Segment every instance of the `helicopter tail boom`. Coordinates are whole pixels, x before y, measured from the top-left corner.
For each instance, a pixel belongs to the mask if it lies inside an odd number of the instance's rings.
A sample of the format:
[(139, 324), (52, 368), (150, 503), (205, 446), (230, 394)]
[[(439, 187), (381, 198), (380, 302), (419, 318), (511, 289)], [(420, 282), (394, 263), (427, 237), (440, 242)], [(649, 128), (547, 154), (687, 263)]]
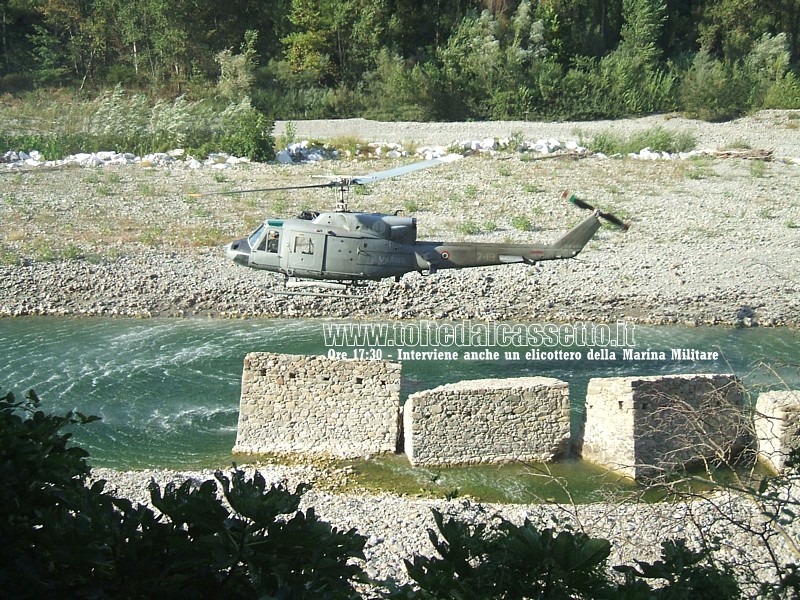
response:
[(420, 270), (426, 268), (433, 271), (441, 269), (474, 267), (517, 263), (532, 264), (542, 261), (571, 258), (577, 255), (600, 228), (600, 220), (598, 214), (594, 213), (569, 231), (553, 244), (508, 244), (457, 242), (442, 243), (434, 242), (421, 242), (417, 256)]
[(601, 226), (599, 211), (594, 211), (591, 215), (573, 228), (553, 244), (553, 247), (559, 250), (563, 257), (574, 257), (581, 251)]

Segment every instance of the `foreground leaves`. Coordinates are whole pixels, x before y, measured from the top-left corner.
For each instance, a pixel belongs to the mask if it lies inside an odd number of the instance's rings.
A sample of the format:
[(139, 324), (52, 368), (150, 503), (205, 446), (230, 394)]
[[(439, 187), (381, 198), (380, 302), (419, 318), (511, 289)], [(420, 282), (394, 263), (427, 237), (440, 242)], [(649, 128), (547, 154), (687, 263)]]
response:
[[(89, 485), (85, 450), (68, 444), (71, 434), (60, 431), (65, 427), (86, 424), (97, 419), (70, 412), (62, 418), (39, 411), (39, 399), (32, 392), (20, 403), (10, 393), (0, 399), (0, 504), (0, 587), (5, 597), (24, 598), (59, 597), (84, 598), (354, 598), (353, 581), (363, 577), (362, 567), (351, 559), (362, 558), (365, 538), (354, 531), (340, 531), (318, 518), (313, 510), (299, 511), (303, 487), (292, 492), (279, 485), (269, 486), (258, 472), (249, 480), (243, 471), (234, 469), (229, 477), (218, 471), (215, 480), (167, 485), (163, 490), (153, 481), (150, 486), (153, 504), (162, 514), (106, 492), (104, 480)], [(220, 486), (226, 502), (217, 495)]]

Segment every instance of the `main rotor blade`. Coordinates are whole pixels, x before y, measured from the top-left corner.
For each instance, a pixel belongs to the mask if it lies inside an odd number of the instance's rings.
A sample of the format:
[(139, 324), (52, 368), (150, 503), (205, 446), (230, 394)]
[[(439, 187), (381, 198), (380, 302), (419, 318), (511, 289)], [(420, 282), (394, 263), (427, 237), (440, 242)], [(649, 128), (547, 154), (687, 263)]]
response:
[(189, 194), (189, 197), (199, 197), (219, 195), (228, 195), (246, 193), (280, 191), (284, 190), (344, 187), (354, 184), (366, 184), (428, 168), (456, 161), (464, 157), (457, 154), (451, 154), (443, 157), (414, 163), (402, 167), (360, 176), (314, 176), (328, 179), (327, 183), (252, 189), (247, 189), (218, 192), (196, 193)]
[(270, 188), (248, 189), (214, 192), (188, 194), (189, 197), (200, 197), (220, 195), (229, 195), (246, 193), (265, 192), (280, 191), (287, 190), (320, 188), (333, 187), (339, 185), (333, 182), (329, 182), (322, 184), (315, 184), (275, 187)]
[(460, 154), (450, 154), (443, 157), (417, 162), (404, 166), (361, 176), (350, 177), (350, 182), (356, 184), (364, 184), (371, 183), (385, 179), (440, 165), (454, 162), (463, 158)]

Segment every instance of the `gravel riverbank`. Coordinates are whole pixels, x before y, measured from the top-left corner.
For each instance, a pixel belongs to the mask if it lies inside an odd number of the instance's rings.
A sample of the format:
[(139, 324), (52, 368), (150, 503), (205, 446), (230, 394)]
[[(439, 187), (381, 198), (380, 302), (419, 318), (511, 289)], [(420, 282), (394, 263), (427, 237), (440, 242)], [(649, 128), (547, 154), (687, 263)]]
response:
[[(781, 565), (794, 560), (789, 544), (767, 525), (754, 504), (736, 495), (725, 493), (712, 494), (703, 499), (671, 503), (616, 502), (581, 505), (528, 504), (502, 505), (476, 503), (467, 499), (439, 500), (368, 493), (335, 493), (327, 490), (324, 484), (307, 492), (301, 505), (301, 511), (313, 506), (321, 518), (342, 529), (355, 528), (367, 538), (365, 568), (372, 577), (383, 580), (390, 578), (401, 583), (409, 581), (402, 561), (418, 554), (431, 555), (434, 551), (426, 531), (436, 529), (431, 510), (472, 523), (496, 523), (498, 515), (520, 525), (526, 518), (539, 527), (570, 528), (612, 541), (612, 553), (608, 565), (635, 564), (636, 560), (653, 561), (660, 557), (661, 542), (673, 538), (683, 538), (694, 548), (709, 544), (718, 536), (720, 548), (713, 556), (734, 566), (739, 579), (744, 582), (748, 596), (758, 597), (757, 586), (762, 582), (775, 580), (775, 574), (766, 542)], [(153, 478), (162, 488), (170, 481), (180, 485), (187, 477), (199, 482), (214, 477), (211, 471), (180, 473), (169, 471), (122, 472), (95, 468), (94, 476), (109, 481), (107, 488), (144, 505), (150, 502), (146, 484)], [(285, 483), (291, 490), (300, 482), (314, 483), (323, 478), (315, 466), (290, 466), (267, 465), (258, 468), (268, 483)], [(799, 533), (796, 523), (787, 526), (785, 533), (795, 538)], [(330, 472), (323, 477), (330, 483)]]
[[(351, 198), (351, 209), (388, 212), (401, 208), (418, 217), (420, 239), (552, 242), (586, 213), (558, 199), (564, 188), (631, 222), (628, 233), (606, 226), (576, 260), (443, 272), (431, 276), (407, 275), (400, 284), (388, 281), (369, 284), (361, 300), (271, 296), (263, 290), (281, 284), (280, 277), (229, 264), (220, 251), (224, 243), (248, 233), (265, 216), (290, 216), (306, 208), (329, 209), (336, 203), (332, 193), (320, 190), (192, 198), (187, 193), (304, 184), (321, 173), (358, 174), (391, 168), (405, 162), (387, 159), (355, 162), (342, 160), (303, 164), (240, 164), (227, 169), (186, 167), (187, 161), (173, 161), (157, 168), (148, 163), (94, 168), (2, 170), (0, 255), (0, 315), (58, 314), (147, 316), (174, 315), (477, 319), (564, 321), (578, 320), (740, 325), (797, 326), (800, 321), (800, 264), (797, 260), (800, 220), (800, 113), (770, 111), (728, 123), (710, 124), (661, 116), (613, 122), (585, 123), (477, 123), (405, 124), (355, 120), (295, 123), (296, 139), (354, 137), (415, 145), (441, 144), (493, 136), (554, 137), (564, 145), (605, 130), (624, 135), (658, 126), (695, 135), (700, 149), (747, 148), (772, 151), (775, 160), (768, 162), (707, 156), (680, 161), (485, 152), (448, 165), (381, 182)], [(532, 231), (519, 230), (522, 218), (532, 223)], [(287, 124), (277, 123), (278, 136)]]

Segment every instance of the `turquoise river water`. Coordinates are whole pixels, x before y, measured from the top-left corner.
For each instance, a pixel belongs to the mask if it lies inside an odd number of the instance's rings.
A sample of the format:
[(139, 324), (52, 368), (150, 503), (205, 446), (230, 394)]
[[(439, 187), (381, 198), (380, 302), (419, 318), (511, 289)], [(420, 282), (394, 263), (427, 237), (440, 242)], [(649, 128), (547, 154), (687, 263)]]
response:
[[(34, 317), (0, 320), (0, 391), (12, 391), (20, 398), (28, 388), (37, 391), (47, 412), (64, 412), (71, 409), (101, 417), (103, 421), (78, 429), (75, 439), (90, 451), (93, 465), (120, 468), (171, 467), (224, 467), (230, 464), (235, 437), (243, 356), (251, 350), (326, 355), (332, 342), (324, 328), (347, 323), (316, 320), (121, 319)], [(692, 372), (736, 372), (750, 389), (800, 387), (800, 330), (763, 328), (741, 329), (638, 326), (626, 332), (626, 348), (642, 354), (623, 356), (622, 348), (607, 345), (608, 329), (591, 343), (576, 337), (546, 338), (547, 332), (528, 325), (511, 324), (536, 336), (509, 338), (506, 346), (490, 346), (486, 337), (468, 338), (458, 331), (464, 324), (404, 325), (403, 351), (459, 350), (459, 356), (403, 355), (403, 398), (415, 391), (462, 379), (543, 375), (557, 377), (570, 383), (576, 416), (580, 412), (589, 378), (596, 377)], [(396, 360), (399, 348), (386, 344), (379, 346), (373, 341), (368, 346), (340, 345), (334, 350)], [(688, 349), (705, 360), (673, 358), (672, 349)], [(430, 327), (440, 328), (434, 346)], [(465, 351), (484, 352), (465, 360)], [(567, 355), (567, 351), (580, 351), (580, 357)], [(398, 324), (383, 324), (396, 331)], [(601, 354), (602, 347), (615, 353)]]

